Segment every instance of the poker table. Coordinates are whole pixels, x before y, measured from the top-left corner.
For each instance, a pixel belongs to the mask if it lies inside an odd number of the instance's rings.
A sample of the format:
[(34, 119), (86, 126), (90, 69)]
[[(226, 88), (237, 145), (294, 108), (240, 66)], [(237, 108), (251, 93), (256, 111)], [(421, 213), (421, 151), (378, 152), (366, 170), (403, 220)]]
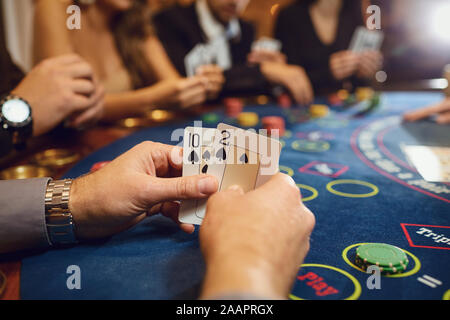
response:
[[(301, 191), (304, 202), (316, 215), (316, 226), (311, 236), (311, 249), (299, 270), (290, 299), (450, 299), (450, 184), (426, 182), (411, 165), (403, 153), (402, 145), (450, 146), (450, 126), (438, 126), (431, 120), (410, 124), (402, 123), (401, 116), (405, 111), (440, 101), (442, 97), (441, 93), (423, 92), (387, 92), (381, 94), (380, 106), (366, 113), (367, 102), (358, 103), (350, 107), (331, 107), (328, 116), (320, 118), (310, 118), (304, 108), (297, 106), (285, 109), (275, 104), (247, 105), (245, 111), (256, 112), (260, 117), (272, 115), (285, 117), (287, 132), (281, 139), (283, 145), (279, 170), (293, 177)], [(167, 217), (155, 216), (145, 220), (133, 228), (110, 238), (78, 245), (69, 249), (51, 250), (28, 257), (22, 261), (21, 278), (21, 299), (194, 299), (198, 297), (205, 268), (199, 247), (198, 230), (192, 235), (183, 234)], [(194, 118), (189, 121), (145, 129), (110, 144), (82, 160), (66, 173), (65, 178), (75, 178), (89, 172), (92, 165), (98, 162), (111, 160), (140, 142), (150, 140), (176, 145), (181, 141), (171, 141), (171, 134), (175, 129), (193, 125)], [(373, 288), (371, 277), (355, 264), (356, 248), (362, 244), (371, 242), (391, 244), (400, 248), (408, 255), (409, 263), (404, 273), (380, 277), (378, 286)], [(81, 289), (68, 289), (67, 282), (74, 264), (81, 272)], [(215, 112), (221, 122), (237, 125), (236, 120), (226, 117), (220, 109)], [(208, 123), (205, 127), (215, 127), (218, 123)], [(318, 99), (317, 103), (326, 103), (327, 99)]]

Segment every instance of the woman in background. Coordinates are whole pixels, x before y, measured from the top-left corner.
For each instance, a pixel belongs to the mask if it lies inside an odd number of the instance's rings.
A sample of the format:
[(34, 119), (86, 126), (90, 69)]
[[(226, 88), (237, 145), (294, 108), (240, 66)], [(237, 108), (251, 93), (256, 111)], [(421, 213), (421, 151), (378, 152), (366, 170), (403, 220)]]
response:
[(346, 89), (367, 83), (382, 66), (382, 54), (378, 51), (367, 51), (360, 53), (354, 53), (348, 49), (354, 32), (357, 27), (365, 25), (363, 18), (363, 8), (367, 7), (369, 1), (361, 0), (299, 0), (281, 11), (276, 24), (276, 37), (283, 43), (283, 53), (287, 55), (288, 63), (302, 66), (306, 71), (315, 91), (320, 93), (329, 92), (345, 87)]
[[(139, 115), (156, 106), (186, 108), (197, 105), (218, 94), (223, 84), (222, 70), (213, 66), (205, 67), (201, 75), (183, 79), (172, 65), (158, 39), (154, 36), (150, 24), (150, 13), (146, 0), (58, 0), (36, 0), (34, 51), (35, 62), (53, 56), (70, 53), (77, 53), (89, 62), (105, 88), (105, 120), (112, 120)], [(65, 11), (72, 3), (81, 7), (81, 29), (69, 30), (65, 24), (69, 16)]]

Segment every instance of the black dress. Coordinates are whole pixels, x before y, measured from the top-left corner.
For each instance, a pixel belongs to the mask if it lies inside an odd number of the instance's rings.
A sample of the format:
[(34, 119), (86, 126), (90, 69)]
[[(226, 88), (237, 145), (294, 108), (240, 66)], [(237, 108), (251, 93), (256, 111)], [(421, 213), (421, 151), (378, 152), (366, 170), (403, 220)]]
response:
[[(197, 44), (206, 42), (207, 38), (201, 28), (194, 4), (185, 7), (178, 5), (164, 11), (153, 17), (153, 24), (156, 30), (158, 36), (173, 64), (181, 75), (186, 76), (186, 72), (184, 62), (185, 57)], [(222, 96), (236, 95), (248, 95), (266, 93), (269, 86), (261, 72), (259, 66), (251, 66), (247, 64), (247, 56), (251, 51), (251, 46), (255, 37), (254, 27), (245, 21), (239, 20), (241, 31), (241, 35), (239, 39), (233, 39), (229, 41), (232, 63), (232, 68), (224, 72), (226, 81), (222, 92)]]
[[(355, 29), (359, 26), (363, 25), (363, 20), (360, 0), (344, 0), (344, 1), (339, 17), (338, 28), (334, 42), (329, 45), (324, 44), (319, 38), (314, 27), (309, 11), (309, 5), (300, 0), (295, 3), (283, 9), (279, 15), (276, 24), (275, 37), (281, 41), (283, 46), (282, 52), (287, 55), (288, 63), (302, 66), (308, 74), (316, 93), (330, 92), (342, 88), (343, 82), (337, 81), (332, 75), (329, 66), (329, 60), (331, 55), (335, 52), (348, 49), (350, 43)], [(353, 76), (350, 81), (354, 86), (361, 85), (365, 82)]]

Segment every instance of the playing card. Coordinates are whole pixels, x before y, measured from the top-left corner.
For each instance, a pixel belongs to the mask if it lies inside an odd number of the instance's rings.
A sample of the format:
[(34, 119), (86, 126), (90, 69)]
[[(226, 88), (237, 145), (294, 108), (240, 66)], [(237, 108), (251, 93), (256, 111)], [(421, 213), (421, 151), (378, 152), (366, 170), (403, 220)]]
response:
[(272, 176), (278, 172), (278, 165), (281, 148), (281, 143), (277, 140), (268, 137), (249, 130), (245, 130), (221, 123), (217, 127), (223, 138), (221, 142), (228, 147), (228, 152), (222, 182), (221, 180), (220, 190), (224, 190), (233, 185), (238, 185), (242, 187), (245, 192), (253, 190), (266, 182)]
[(194, 76), (196, 73), (198, 68), (203, 65), (214, 64), (217, 59), (217, 51), (215, 46), (212, 42), (212, 44), (198, 44), (186, 55), (185, 60), (185, 65), (186, 73), (188, 77)]
[[(201, 174), (208, 174), (216, 177), (219, 181), (222, 177), (225, 164), (222, 158), (221, 148), (215, 145), (215, 141), (219, 141), (219, 134), (217, 130), (213, 128), (186, 127), (183, 144), (183, 176), (189, 176)], [(179, 221), (184, 223), (195, 224), (201, 224), (206, 206), (207, 199), (202, 200), (187, 200), (182, 202), (179, 215)]]
[(408, 159), (426, 181), (433, 182), (450, 182), (450, 148), (446, 147), (435, 147), (411, 145), (412, 146), (402, 146), (403, 152), (407, 155)]
[(252, 50), (259, 50), (278, 51), (278, 53), (281, 49), (282, 45), (280, 41), (275, 39), (266, 37), (263, 37), (258, 40), (252, 43)]
[(349, 49), (354, 52), (361, 52), (371, 50), (377, 51), (381, 49), (382, 43), (384, 39), (384, 33), (379, 30), (369, 30), (362, 26), (361, 26), (356, 29), (354, 33), (350, 44)]

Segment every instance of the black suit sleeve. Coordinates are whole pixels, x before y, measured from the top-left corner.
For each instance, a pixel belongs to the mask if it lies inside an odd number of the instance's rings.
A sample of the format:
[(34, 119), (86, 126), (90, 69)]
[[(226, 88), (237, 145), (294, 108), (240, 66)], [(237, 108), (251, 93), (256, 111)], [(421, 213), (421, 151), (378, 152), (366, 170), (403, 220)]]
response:
[(186, 76), (186, 71), (184, 61), (185, 56), (189, 53), (190, 44), (186, 44), (187, 39), (183, 39), (183, 35), (184, 33), (177, 29), (177, 24), (171, 23), (172, 17), (167, 14), (163, 13), (153, 18), (153, 23), (157, 32), (158, 37), (162, 43), (165, 50), (173, 64), (177, 70), (182, 76)]

